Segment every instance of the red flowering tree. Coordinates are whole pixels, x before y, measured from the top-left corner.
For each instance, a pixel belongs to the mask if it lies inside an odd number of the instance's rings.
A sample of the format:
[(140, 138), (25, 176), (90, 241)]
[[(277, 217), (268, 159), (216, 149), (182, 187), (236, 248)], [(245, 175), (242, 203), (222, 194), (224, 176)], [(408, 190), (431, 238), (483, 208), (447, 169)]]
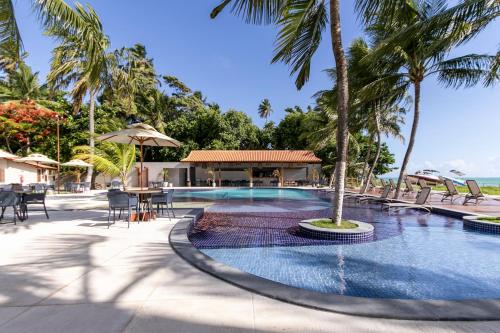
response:
[(28, 147), (30, 145), (35, 145), (49, 135), (55, 130), (55, 123), (58, 117), (58, 113), (38, 105), (32, 100), (17, 102), (7, 102), (0, 105), (0, 135), (9, 151), (13, 153), (18, 150)]

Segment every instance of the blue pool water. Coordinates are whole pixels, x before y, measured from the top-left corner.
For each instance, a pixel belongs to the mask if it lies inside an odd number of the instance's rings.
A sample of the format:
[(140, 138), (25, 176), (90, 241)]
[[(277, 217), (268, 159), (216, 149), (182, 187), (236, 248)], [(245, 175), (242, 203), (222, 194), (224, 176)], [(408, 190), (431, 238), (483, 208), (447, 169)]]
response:
[(297, 189), (264, 188), (221, 188), (223, 189), (205, 190), (198, 190), (180, 191), (176, 194), (176, 198), (200, 199), (215, 200), (223, 200), (227, 199), (232, 200), (244, 199), (255, 200), (308, 200), (316, 198), (311, 192)]
[[(201, 220), (202, 228), (192, 235), (191, 241), (204, 253), (218, 261), (254, 275), (288, 285), (320, 292), (362, 297), (408, 299), (439, 299), (448, 300), (500, 298), (500, 236), (465, 230), (461, 220), (434, 214), (427, 214), (410, 210), (390, 215), (374, 206), (345, 203), (344, 217), (371, 223), (375, 226), (376, 238), (372, 242), (347, 245), (304, 240), (303, 245), (291, 226), (309, 214), (327, 214), (328, 197), (317, 196), (311, 192), (295, 194), (296, 198), (284, 198), (276, 193), (270, 195), (268, 191), (284, 191), (276, 189), (267, 189), (268, 198), (260, 202), (251, 197), (216, 202), (207, 212), (208, 217)], [(285, 243), (292, 238), (299, 246)], [(286, 238), (286, 233), (294, 234)]]

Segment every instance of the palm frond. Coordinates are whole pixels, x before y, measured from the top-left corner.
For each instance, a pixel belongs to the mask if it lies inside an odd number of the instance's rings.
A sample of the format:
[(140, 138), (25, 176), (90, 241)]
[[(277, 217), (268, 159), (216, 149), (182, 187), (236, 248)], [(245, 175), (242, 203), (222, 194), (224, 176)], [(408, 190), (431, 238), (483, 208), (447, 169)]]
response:
[(291, 66), (291, 75), (297, 73), (295, 84), (299, 90), (309, 80), (311, 61), (313, 56), (320, 44), (322, 33), (325, 28), (327, 21), (327, 9), (324, 1), (299, 0), (289, 0), (286, 11), (278, 23), (281, 27), (277, 37), (275, 52), (272, 62), (282, 61)]
[(287, 0), (223, 0), (220, 4), (213, 9), (210, 15), (212, 19), (216, 18), (228, 5), (232, 5), (230, 11), (236, 15), (242, 17), (247, 23), (258, 24), (273, 24), (281, 17), (284, 6), (287, 2)]
[[(482, 80), (484, 80), (490, 72), (491, 63), (494, 61), (495, 57), (487, 55), (471, 54), (451, 59), (436, 64), (436, 70), (438, 73), (438, 81), (446, 87), (452, 87), (457, 88), (462, 86), (466, 87), (470, 87), (475, 85)], [(429, 75), (434, 73), (430, 72)]]

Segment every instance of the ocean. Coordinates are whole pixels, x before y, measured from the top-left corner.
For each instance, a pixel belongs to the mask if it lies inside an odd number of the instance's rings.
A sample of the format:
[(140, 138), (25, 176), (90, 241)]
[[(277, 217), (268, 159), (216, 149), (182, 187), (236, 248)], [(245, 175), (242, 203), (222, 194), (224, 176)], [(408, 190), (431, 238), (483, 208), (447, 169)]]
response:
[[(491, 186), (500, 187), (500, 177), (455, 177), (455, 178), (464, 180), (471, 179), (476, 180), (479, 186)], [(397, 177), (381, 177), (387, 179), (391, 178), (397, 181)]]

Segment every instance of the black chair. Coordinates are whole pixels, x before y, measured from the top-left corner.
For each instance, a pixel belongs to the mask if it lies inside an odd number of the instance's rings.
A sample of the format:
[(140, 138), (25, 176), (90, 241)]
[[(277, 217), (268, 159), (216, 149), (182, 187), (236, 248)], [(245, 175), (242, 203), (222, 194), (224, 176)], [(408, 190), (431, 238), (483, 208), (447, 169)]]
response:
[(158, 194), (153, 195), (151, 198), (151, 205), (155, 205), (156, 203), (158, 214), (160, 210), (160, 208), (163, 215), (164, 213), (164, 208), (166, 205), (167, 216), (171, 219), (170, 215), (169, 210), (170, 209), (174, 218), (175, 218), (175, 213), (173, 209), (173, 199), (174, 189), (170, 189), (168, 190), (162, 189), (162, 192)]
[(45, 201), (46, 197), (47, 187), (45, 187), (42, 192), (40, 192), (24, 193), (22, 197), (21, 208), (22, 211), (26, 218), (28, 217), (28, 209), (30, 205), (43, 205), (44, 212), (46, 216), (47, 220), (49, 217), (46, 207)]
[(10, 223), (12, 223), (17, 224), (16, 219), (17, 214), (18, 216), (18, 211), (17, 207), (19, 203), (19, 198), (18, 194), (12, 191), (1, 191), (0, 194), (0, 204), (1, 210), (0, 221), (2, 220), (5, 212), (8, 207), (12, 207), (13, 209), (13, 222), (1, 222), (1, 224)]
[[(118, 191), (108, 191), (107, 196), (109, 202), (108, 219), (108, 227), (116, 222), (116, 209), (120, 209), (120, 214), (119, 218), (120, 218), (122, 210), (127, 209), (128, 211), (127, 221), (128, 223), (127, 227), (129, 228), (132, 211), (134, 207), (137, 215), (139, 217), (138, 204), (138, 198), (134, 196), (130, 196), (128, 193), (116, 190)], [(111, 210), (113, 213), (113, 223), (110, 223)]]

